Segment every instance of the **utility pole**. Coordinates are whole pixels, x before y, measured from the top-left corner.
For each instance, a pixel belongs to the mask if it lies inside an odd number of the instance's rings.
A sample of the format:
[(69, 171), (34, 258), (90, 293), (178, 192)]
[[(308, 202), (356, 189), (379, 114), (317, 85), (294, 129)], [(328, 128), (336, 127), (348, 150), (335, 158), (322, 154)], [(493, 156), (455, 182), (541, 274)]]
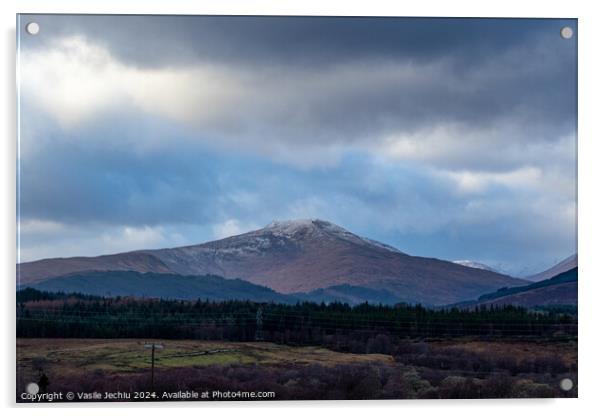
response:
[(155, 350), (158, 349), (162, 349), (164, 348), (162, 344), (157, 344), (153, 342), (151, 343), (144, 344), (144, 347), (148, 349), (149, 347), (151, 350), (151, 392), (155, 393), (154, 384), (154, 378), (155, 356)]

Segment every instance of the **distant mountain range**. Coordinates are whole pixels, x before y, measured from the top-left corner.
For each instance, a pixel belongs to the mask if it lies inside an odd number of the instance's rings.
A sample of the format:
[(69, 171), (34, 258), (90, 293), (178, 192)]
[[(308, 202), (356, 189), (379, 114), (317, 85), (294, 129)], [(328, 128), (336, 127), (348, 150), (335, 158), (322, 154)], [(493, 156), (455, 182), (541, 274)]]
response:
[[(118, 293), (124, 286), (118, 284), (118, 274), (108, 273), (125, 271), (166, 275), (155, 280), (146, 277), (144, 284), (157, 286), (141, 289), (148, 293), (165, 294), (172, 293), (163, 280), (172, 279), (180, 287), (181, 281), (177, 276), (198, 276), (197, 280), (209, 276), (240, 280), (295, 298), (344, 300), (355, 303), (365, 300), (387, 303), (405, 302), (432, 305), (443, 305), (477, 297), (504, 287), (525, 286), (527, 281), (491, 271), (437, 259), (408, 255), (388, 245), (356, 235), (330, 222), (316, 219), (274, 222), (259, 230), (203, 244), (169, 249), (147, 250), (93, 257), (55, 258), (19, 264), (18, 271), (21, 285), (41, 288), (60, 283), (62, 288), (75, 287), (84, 290), (92, 284), (89, 272), (94, 272), (94, 285), (103, 275), (109, 277), (103, 286), (105, 292)], [(220, 281), (225, 295), (232, 287), (226, 288), (224, 281)], [(248, 287), (244, 290), (256, 291), (260, 289)]]
[(577, 305), (578, 283), (578, 268), (574, 267), (553, 277), (525, 286), (510, 288), (501, 288), (494, 292), (482, 295), (477, 300), (458, 303), (453, 306), (468, 307), (473, 307), (485, 305), (511, 305), (527, 307), (561, 305)]
[(525, 279), (535, 282), (551, 278), (559, 274), (570, 270), (578, 266), (578, 258), (577, 254), (573, 254), (550, 268), (542, 272), (526, 277)]

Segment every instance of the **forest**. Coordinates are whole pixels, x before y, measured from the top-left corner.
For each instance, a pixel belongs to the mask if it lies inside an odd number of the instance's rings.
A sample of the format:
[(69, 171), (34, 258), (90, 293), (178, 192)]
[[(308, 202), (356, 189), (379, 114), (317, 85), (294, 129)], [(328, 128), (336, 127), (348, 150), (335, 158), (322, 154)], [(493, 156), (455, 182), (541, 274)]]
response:
[(25, 289), (17, 293), (17, 337), (103, 338), (152, 338), (244, 341), (262, 340), (295, 345), (324, 345), (339, 351), (363, 352), (368, 342), (380, 334), (382, 339), (456, 337), (474, 336), (495, 338), (502, 337), (539, 338), (577, 336), (577, 319), (574, 315), (555, 311), (534, 311), (512, 306), (487, 306), (473, 310), (454, 308), (434, 310), (417, 305), (400, 304), (393, 306), (363, 304), (352, 306), (340, 303), (320, 304), (306, 302), (293, 305), (242, 301), (185, 301), (120, 297), (110, 298), (73, 294), (41, 292), (34, 289)]

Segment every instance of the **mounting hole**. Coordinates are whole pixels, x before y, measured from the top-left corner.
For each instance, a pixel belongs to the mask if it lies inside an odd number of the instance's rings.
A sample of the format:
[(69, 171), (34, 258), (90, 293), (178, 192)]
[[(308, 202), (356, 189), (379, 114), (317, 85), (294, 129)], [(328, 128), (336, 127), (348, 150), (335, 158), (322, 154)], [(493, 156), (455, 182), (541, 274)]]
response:
[(40, 28), (38, 23), (34, 22), (31, 22), (26, 25), (26, 31), (31, 35), (37, 35), (39, 32)]
[(26, 387), (26, 391), (28, 394), (35, 395), (39, 392), (39, 388), (38, 384), (31, 382), (33, 383), (29, 383)]
[(573, 29), (567, 25), (560, 30), (560, 34), (563, 39), (571, 39), (573, 36)]
[(570, 391), (573, 387), (573, 382), (572, 380), (568, 378), (565, 378), (560, 381), (560, 388), (564, 391)]

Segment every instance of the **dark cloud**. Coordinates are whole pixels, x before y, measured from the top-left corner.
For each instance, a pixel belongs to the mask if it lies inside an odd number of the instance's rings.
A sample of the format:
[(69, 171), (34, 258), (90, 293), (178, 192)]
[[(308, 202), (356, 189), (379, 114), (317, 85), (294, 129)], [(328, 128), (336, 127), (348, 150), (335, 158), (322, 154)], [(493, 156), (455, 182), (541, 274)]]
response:
[[(418, 62), (450, 57), (465, 67), (487, 58), (496, 55), (543, 35), (551, 39), (559, 38), (559, 30), (565, 24), (576, 26), (576, 19), (493, 19), (439, 18), (343, 17), (217, 16), (167, 16), (59, 15), (24, 15), (25, 20), (33, 19), (40, 22), (45, 39), (83, 33), (106, 46), (122, 60), (148, 66), (183, 64), (198, 61), (221, 61), (299, 64), (314, 66), (368, 58), (407, 59)], [(27, 37), (28, 46), (40, 41)]]
[[(421, 134), (437, 125), (464, 125), (464, 130), (489, 131), (483, 141), (505, 146), (503, 142), (554, 141), (576, 131), (576, 39), (564, 40), (558, 35), (561, 26), (568, 24), (576, 27), (576, 20), (546, 19), (474, 19), (278, 17), (162, 16), (33, 16), (44, 29), (38, 37), (22, 37), (23, 50), (35, 49), (37, 44), (48, 48), (53, 40), (71, 35), (85, 35), (92, 43), (103, 45), (120, 61), (136, 68), (178, 69), (210, 64), (223, 73), (223, 87), (237, 89), (242, 94), (224, 110), (214, 115), (213, 126), (202, 125), (200, 129), (216, 128), (211, 133), (239, 145), (244, 141), (283, 142), (287, 145), (308, 144), (374, 142), (388, 135)], [(200, 82), (190, 87), (191, 94), (207, 87)], [(507, 131), (512, 126), (508, 136), (495, 138), (495, 131)], [(199, 110), (197, 120), (205, 120)], [(200, 102), (192, 106), (207, 107)], [(233, 129), (233, 134), (222, 134)]]
[[(20, 37), (24, 60), (47, 53), (48, 61), (35, 61), (52, 69), (47, 77), (30, 84), (23, 78), (22, 109), (21, 219), (32, 223), (31, 229), (54, 229), (56, 223), (69, 228), (62, 238), (104, 252), (116, 242), (125, 226), (132, 245), (148, 237), (157, 244), (194, 243), (215, 238), (215, 228), (227, 222), (231, 229), (263, 225), (276, 218), (321, 217), (414, 254), (498, 263), (510, 270), (535, 270), (575, 250), (574, 219), (576, 104), (576, 39), (564, 40), (558, 35), (561, 25), (577, 26), (575, 20), (545, 19), (472, 19), (128, 16), (24, 15), (22, 21), (36, 20), (41, 25), (40, 35)], [(90, 46), (84, 42), (51, 57), (57, 41), (73, 35), (86, 37), (88, 43), (105, 49), (84, 51), (82, 60), (73, 50)], [(53, 239), (32, 232), (21, 239), (24, 248)], [(103, 249), (89, 241), (104, 228), (113, 231)], [(45, 107), (35, 101), (41, 90), (47, 91)], [(71, 73), (91, 77), (71, 85)], [(107, 91), (96, 104), (85, 99)], [(86, 92), (84, 86), (105, 81)], [(194, 72), (207, 66), (214, 72)]]

